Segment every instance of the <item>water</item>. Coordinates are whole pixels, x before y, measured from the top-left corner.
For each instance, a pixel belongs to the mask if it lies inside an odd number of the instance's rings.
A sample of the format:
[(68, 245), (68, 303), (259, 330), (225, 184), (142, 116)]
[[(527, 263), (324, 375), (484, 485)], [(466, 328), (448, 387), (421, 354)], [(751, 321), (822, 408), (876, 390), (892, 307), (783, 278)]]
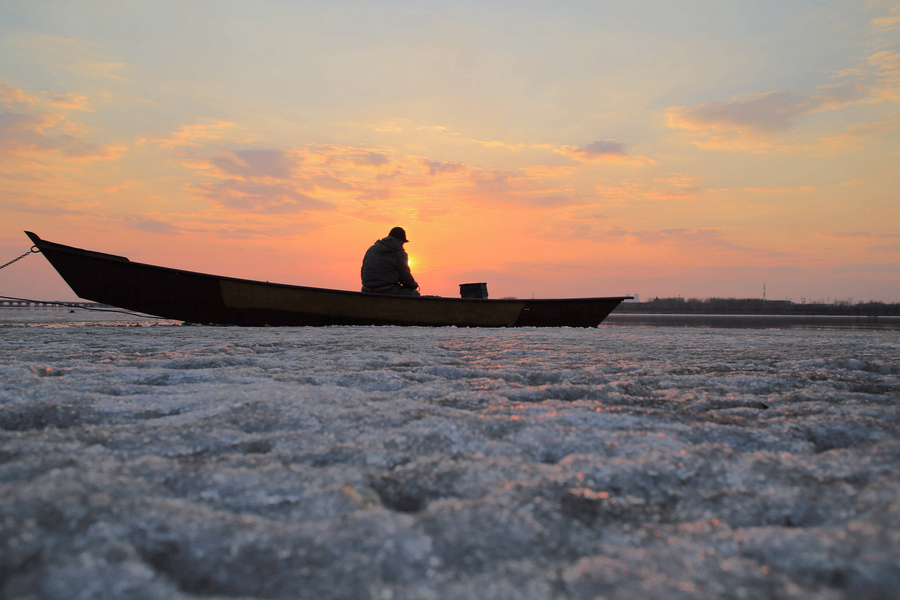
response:
[(0, 312), (0, 579), (4, 598), (360, 598), (365, 599), (896, 598), (900, 583), (900, 333), (891, 329), (603, 326), (599, 329), (252, 328), (200, 327), (125, 315), (6, 309)]
[(900, 330), (900, 316), (856, 316), (834, 315), (737, 315), (705, 314), (653, 314), (631, 313), (613, 313), (604, 321), (603, 326), (648, 326), (738, 328), (777, 329), (860, 329)]

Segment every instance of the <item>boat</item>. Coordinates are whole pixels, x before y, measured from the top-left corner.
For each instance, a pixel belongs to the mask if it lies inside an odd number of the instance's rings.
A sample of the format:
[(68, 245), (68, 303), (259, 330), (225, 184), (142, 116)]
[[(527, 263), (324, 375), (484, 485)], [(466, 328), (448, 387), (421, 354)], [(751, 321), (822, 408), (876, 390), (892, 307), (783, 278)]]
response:
[(492, 327), (597, 327), (628, 296), (560, 299), (510, 299), (423, 297), (397, 296), (272, 283), (207, 274), (134, 262), (125, 257), (72, 247), (44, 240), (34, 233), (26, 231), (27, 235), (78, 297), (148, 315), (192, 323), (243, 326), (322, 326), (355, 325)]

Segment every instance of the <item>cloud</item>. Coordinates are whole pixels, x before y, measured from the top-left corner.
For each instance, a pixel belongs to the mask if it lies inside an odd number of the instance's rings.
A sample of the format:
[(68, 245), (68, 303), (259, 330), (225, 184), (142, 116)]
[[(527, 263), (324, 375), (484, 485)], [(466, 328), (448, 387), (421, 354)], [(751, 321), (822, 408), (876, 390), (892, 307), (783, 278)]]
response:
[(376, 152), (361, 152), (353, 156), (352, 160), (355, 165), (360, 166), (369, 166), (378, 168), (391, 163), (391, 158), (384, 154)]
[(128, 83), (129, 79), (119, 74), (119, 72), (127, 71), (127, 64), (120, 62), (101, 61), (91, 60), (83, 60), (74, 68), (77, 70), (91, 77), (108, 80), (121, 83)]
[(494, 203), (508, 204), (538, 208), (546, 208), (570, 205), (575, 201), (568, 195), (557, 190), (547, 190), (541, 181), (535, 182), (531, 181), (521, 173), (496, 170), (492, 169), (475, 169), (470, 173), (471, 187), (466, 196), (477, 204)]
[(382, 201), (390, 199), (392, 196), (390, 189), (385, 187), (373, 188), (365, 192), (358, 195), (357, 199), (362, 202), (367, 203), (373, 201)]
[(233, 150), (224, 155), (212, 158), (211, 162), (227, 176), (243, 179), (249, 179), (268, 178), (286, 180), (292, 177), (299, 158), (289, 152), (282, 149), (247, 149), (243, 150)]
[(468, 168), (465, 164), (452, 161), (443, 161), (423, 160), (422, 164), (428, 168), (430, 177), (434, 177), (439, 173), (454, 173), (464, 171)]
[(663, 246), (667, 248), (675, 247), (705, 251), (728, 252), (757, 252), (738, 245), (726, 239), (726, 233), (721, 230), (713, 228), (677, 228), (653, 230), (630, 230), (607, 224), (607, 218), (602, 215), (580, 215), (572, 218), (554, 220), (532, 231), (534, 235), (548, 239), (579, 239), (602, 243), (610, 243), (616, 245), (626, 244), (636, 246), (658, 247)]
[(688, 130), (712, 139), (720, 139), (727, 135), (734, 136), (750, 136), (782, 132), (791, 128), (793, 119), (816, 111), (821, 108), (821, 103), (810, 98), (789, 92), (770, 92), (743, 99), (735, 99), (728, 102), (709, 102), (690, 107), (671, 107), (667, 114), (670, 127)]
[(805, 186), (791, 187), (769, 188), (746, 188), (745, 191), (756, 194), (777, 194), (801, 192), (810, 192), (815, 190), (815, 187), (810, 185), (803, 185)]
[(233, 142), (237, 142), (233, 135), (229, 135), (238, 129), (237, 125), (224, 121), (218, 121), (213, 123), (186, 125), (164, 137), (155, 138), (151, 140), (161, 148), (168, 149), (183, 147), (199, 147), (211, 142), (227, 140)]
[(183, 229), (168, 222), (159, 219), (147, 217), (127, 217), (121, 220), (129, 227), (144, 232), (165, 235), (173, 235), (183, 233)]
[(615, 237), (622, 237), (638, 243), (654, 245), (665, 244), (687, 244), (704, 248), (712, 248), (728, 250), (746, 250), (725, 239), (721, 230), (710, 228), (679, 228), (655, 230), (641, 230), (629, 231), (617, 228), (611, 228), (603, 232), (606, 236)]
[(684, 130), (695, 138), (694, 143), (702, 147), (716, 149), (764, 150), (781, 148), (776, 141), (779, 135), (789, 132), (798, 118), (822, 111), (835, 109), (850, 104), (867, 100), (873, 96), (872, 89), (859, 83), (850, 83), (820, 86), (821, 92), (814, 96), (805, 96), (790, 92), (770, 92), (724, 102), (712, 102), (699, 104), (692, 107), (671, 107), (667, 114), (669, 127)]
[(900, 5), (896, 5), (891, 8), (889, 16), (879, 17), (871, 19), (870, 24), (877, 32), (886, 32), (900, 27)]
[[(391, 197), (391, 185), (404, 185), (403, 173), (398, 169), (391, 173), (384, 172), (383, 166), (395, 163), (387, 153), (369, 149), (340, 146), (311, 144), (298, 148), (225, 148), (225, 144), (241, 144), (240, 140), (228, 140), (228, 134), (237, 130), (222, 121), (212, 128), (205, 126), (183, 126), (176, 134), (156, 141), (162, 148), (170, 150), (182, 158), (182, 164), (195, 172), (189, 189), (201, 200), (213, 203), (218, 209), (245, 214), (294, 215), (315, 211), (335, 210), (339, 205), (347, 204), (359, 208), (353, 201), (382, 200)], [(312, 190), (321, 190), (324, 198), (311, 195)], [(353, 196), (340, 192), (355, 191)]]
[(311, 177), (312, 182), (318, 187), (322, 189), (339, 191), (340, 190), (350, 190), (354, 189), (354, 186), (332, 175), (325, 174), (323, 175), (315, 176)]
[(562, 146), (553, 150), (558, 153), (581, 162), (606, 162), (639, 166), (649, 163), (653, 163), (653, 161), (643, 156), (634, 156), (629, 153), (625, 143), (612, 139), (597, 140), (584, 146)]
[(695, 199), (700, 193), (708, 193), (717, 190), (705, 186), (692, 176), (677, 173), (666, 177), (654, 178), (651, 183), (642, 178), (626, 179), (615, 185), (599, 185), (595, 187), (598, 199), (604, 202), (619, 205), (639, 206), (648, 203), (669, 202), (674, 201), (683, 202)]
[(335, 209), (334, 205), (318, 200), (300, 192), (293, 186), (287, 183), (248, 182), (240, 180), (229, 180), (216, 183), (197, 184), (193, 188), (198, 196), (230, 211), (276, 215), (298, 214), (313, 211), (325, 211)]
[(864, 100), (872, 96), (872, 89), (860, 81), (846, 82), (834, 84), (825, 84), (819, 87), (820, 92), (811, 98), (812, 102), (819, 105), (817, 110), (832, 110)]
[(48, 93), (44, 95), (44, 102), (46, 105), (64, 109), (75, 110), (79, 110), (95, 112), (88, 107), (88, 101), (87, 96), (76, 94), (54, 94)]
[(40, 197), (42, 204), (38, 205), (31, 204), (27, 202), (5, 202), (3, 206), (3, 210), (28, 214), (34, 214), (56, 216), (56, 215), (79, 216), (83, 216), (87, 214), (85, 211), (74, 207), (73, 203), (65, 201), (60, 201), (52, 198)]
[[(880, 250), (894, 252), (900, 252), (900, 242), (895, 243), (879, 245), (869, 249), (870, 250)], [(899, 268), (896, 264), (894, 268)]]
[(873, 93), (873, 95), (883, 99), (888, 99), (895, 100), (900, 99), (900, 53), (893, 51), (881, 51), (869, 56), (868, 63), (876, 69), (875, 75), (881, 87), (877, 88)]
[(816, 235), (823, 238), (844, 239), (895, 239), (900, 238), (900, 234), (893, 234), (866, 232), (860, 232), (817, 232)]
[(844, 265), (834, 268), (833, 271), (837, 273), (849, 273), (853, 274), (864, 273), (888, 273), (886, 274), (900, 273), (900, 263), (894, 262), (888, 263), (859, 263)]
[(819, 138), (820, 146), (825, 152), (841, 149), (857, 149), (862, 147), (862, 142), (867, 139), (875, 137), (880, 134), (893, 131), (900, 127), (900, 114), (886, 119), (871, 123), (866, 123), (852, 126), (848, 128), (841, 134)]
[[(816, 94), (806, 95), (791, 91), (772, 91), (726, 101), (713, 101), (690, 106), (674, 106), (667, 109), (668, 126), (684, 131), (694, 138), (694, 143), (702, 147), (720, 149), (765, 150), (782, 147), (776, 144), (777, 137), (792, 130), (798, 119), (819, 112), (838, 109), (849, 105), (889, 100), (900, 100), (900, 51), (882, 50), (862, 59), (856, 66), (833, 72), (832, 76), (839, 80), (820, 85)], [(896, 29), (900, 20), (900, 6), (893, 6), (890, 16), (871, 20), (872, 28), (879, 32)]]
[(833, 232), (816, 232), (815, 236), (825, 239), (839, 240), (847, 244), (852, 245), (858, 249), (863, 249), (867, 252), (900, 252), (900, 234), (894, 233), (866, 232), (855, 231), (849, 232)]
[(696, 178), (694, 176), (681, 174), (673, 174), (667, 177), (654, 179), (653, 182), (662, 183), (675, 188), (697, 190), (702, 189)]
[(87, 98), (83, 95), (46, 93), (37, 96), (4, 84), (0, 84), (0, 105), (8, 110), (0, 114), (0, 162), (39, 156), (44, 157), (53, 156), (67, 161), (82, 162), (97, 160), (116, 160), (127, 148), (120, 145), (92, 143), (80, 125), (69, 120), (65, 115), (66, 110), (89, 110)]
[(77, 162), (87, 162), (97, 160), (116, 160), (129, 149), (124, 146), (91, 144), (80, 142), (71, 146), (62, 148), (60, 153), (69, 160)]
[(1, 113), (0, 118), (0, 149), (7, 152), (16, 153), (44, 153), (59, 149), (65, 138), (61, 137), (53, 138), (45, 134), (46, 130), (53, 127), (54, 120), (45, 115), (31, 115), (12, 113)]
[(10, 108), (28, 108), (34, 106), (35, 100), (33, 99), (23, 91), (8, 85), (0, 83), (0, 105)]
[(471, 177), (474, 187), (478, 190), (485, 193), (499, 195), (511, 193), (514, 189), (510, 182), (510, 173), (496, 170), (485, 170), (479, 169), (472, 172)]
[(0, 162), (29, 156), (54, 154), (68, 160), (82, 162), (100, 159), (109, 160), (116, 160), (127, 148), (121, 146), (93, 144), (86, 141), (85, 137), (66, 133), (77, 128), (59, 115), (37, 111), (29, 113), (11, 112), (0, 113)]
[(611, 139), (605, 140), (597, 140), (581, 148), (576, 148), (572, 151), (590, 158), (595, 157), (620, 157), (627, 156), (626, 147), (624, 143)]

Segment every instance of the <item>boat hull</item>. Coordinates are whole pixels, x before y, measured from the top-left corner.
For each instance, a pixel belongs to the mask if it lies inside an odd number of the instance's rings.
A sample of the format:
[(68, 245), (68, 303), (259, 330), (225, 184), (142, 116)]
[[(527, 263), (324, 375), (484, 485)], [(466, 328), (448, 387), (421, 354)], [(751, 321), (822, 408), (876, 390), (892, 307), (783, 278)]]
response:
[(124, 257), (85, 250), (43, 240), (33, 233), (26, 232), (35, 245), (79, 297), (137, 312), (169, 319), (198, 323), (245, 326), (308, 326), (363, 325), (493, 327), (596, 327), (625, 297), (530, 300), (500, 299), (477, 299), (395, 296), (279, 284), (205, 274), (133, 262)]

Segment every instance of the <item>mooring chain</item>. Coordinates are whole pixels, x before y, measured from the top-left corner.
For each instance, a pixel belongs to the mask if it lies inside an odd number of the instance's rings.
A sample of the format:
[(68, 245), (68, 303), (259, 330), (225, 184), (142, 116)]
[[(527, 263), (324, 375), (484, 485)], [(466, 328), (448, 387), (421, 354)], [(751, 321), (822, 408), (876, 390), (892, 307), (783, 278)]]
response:
[(32, 246), (30, 250), (22, 255), (0, 266), (0, 270), (24, 258), (30, 254), (35, 253), (39, 253), (40, 251), (36, 246)]

